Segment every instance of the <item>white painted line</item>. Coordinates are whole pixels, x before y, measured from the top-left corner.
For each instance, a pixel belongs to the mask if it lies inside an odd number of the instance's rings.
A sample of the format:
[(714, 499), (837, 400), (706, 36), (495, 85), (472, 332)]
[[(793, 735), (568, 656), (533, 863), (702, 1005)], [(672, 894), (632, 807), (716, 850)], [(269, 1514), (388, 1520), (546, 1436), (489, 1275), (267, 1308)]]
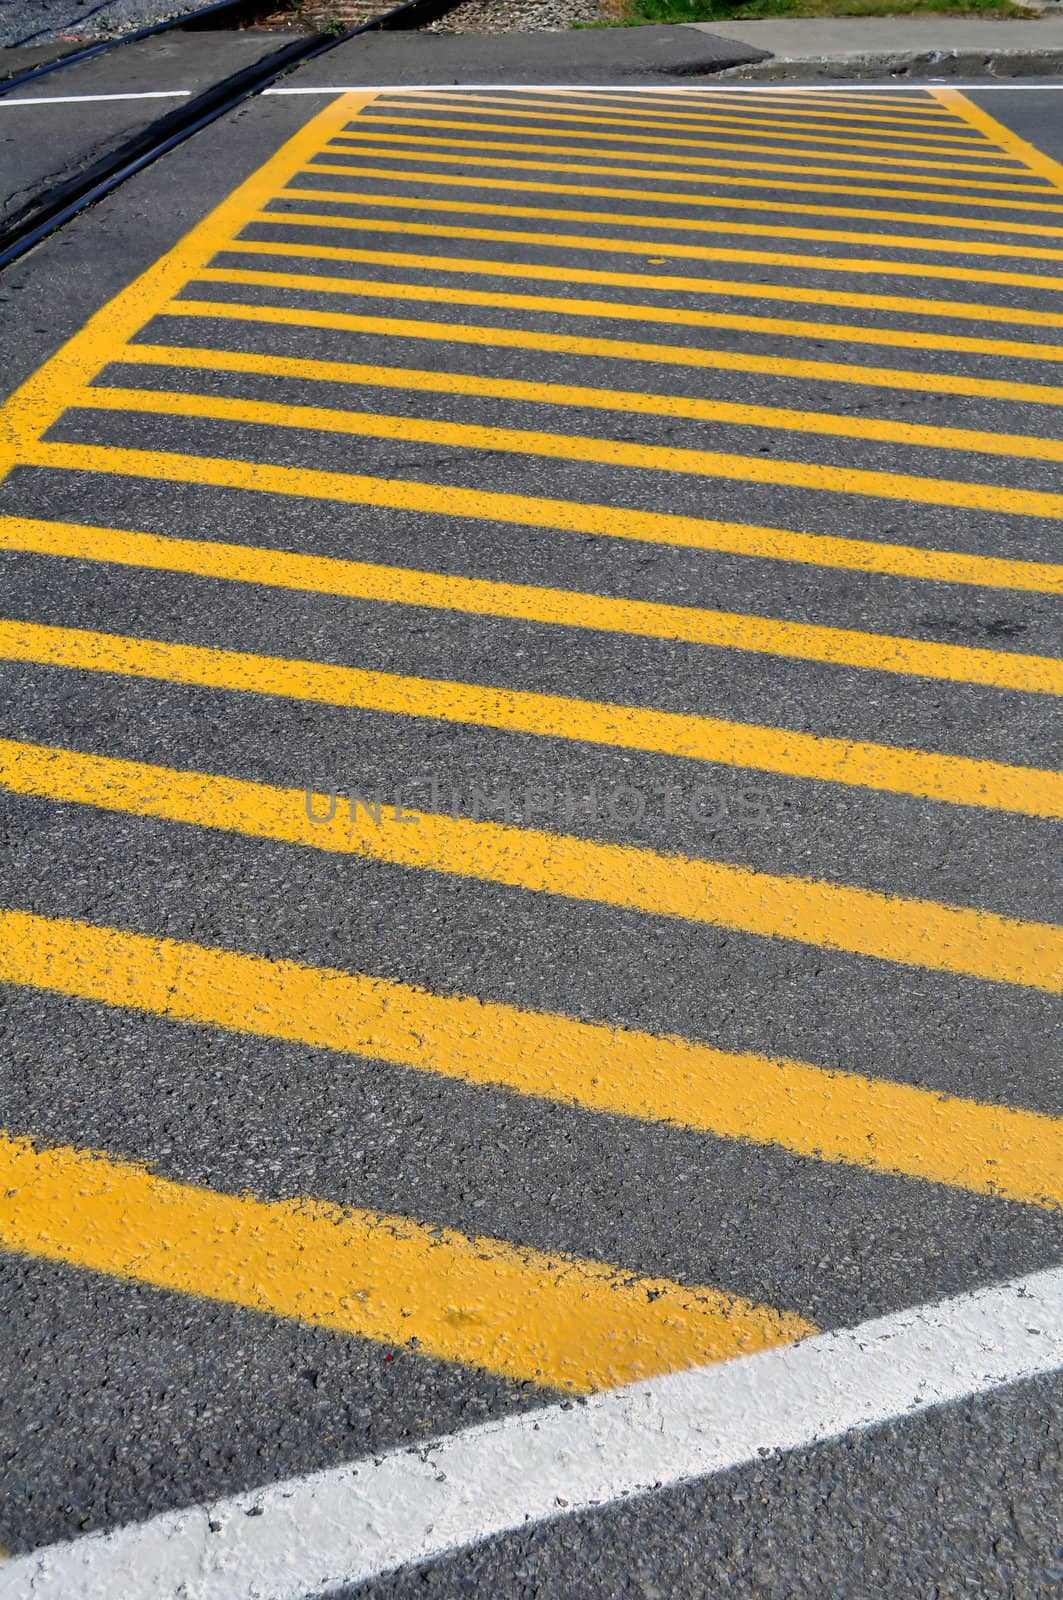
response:
[(451, 93), (498, 91), (533, 94), (567, 92), (575, 94), (652, 94), (656, 95), (771, 94), (806, 96), (810, 94), (896, 93), (922, 96), (930, 88), (943, 87), (969, 92), (1030, 90), (1040, 92), (1063, 90), (1063, 83), (963, 83), (944, 78), (924, 79), (916, 86), (886, 83), (776, 84), (764, 83), (716, 85), (633, 85), (622, 83), (613, 85), (553, 84), (513, 84), (505, 82), (326, 86), (281, 86), (264, 89), (263, 95), (310, 95)]
[(470, 1429), (411, 1450), (401, 1450), (38, 1551), (0, 1566), (0, 1600), (266, 1600), (303, 1600), (483, 1541), (490, 1536), (731, 1468), (765, 1453), (792, 1450), (1063, 1367), (1063, 1272), (1060, 1268), (753, 1356), (616, 1390), (564, 1408), (556, 1405)]
[(39, 97), (14, 97), (7, 99), (0, 99), (0, 107), (15, 106), (32, 106), (87, 103), (94, 102), (131, 101), (150, 99), (188, 97), (192, 92), (184, 89), (172, 91), (155, 91)]

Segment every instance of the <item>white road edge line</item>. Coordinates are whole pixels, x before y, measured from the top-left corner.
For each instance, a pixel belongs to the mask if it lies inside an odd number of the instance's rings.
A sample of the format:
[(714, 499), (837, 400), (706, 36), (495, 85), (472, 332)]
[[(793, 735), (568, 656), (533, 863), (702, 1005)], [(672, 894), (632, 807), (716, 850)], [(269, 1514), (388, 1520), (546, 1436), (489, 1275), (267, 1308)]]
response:
[[(14, 97), (7, 99), (0, 98), (0, 108), (11, 106), (32, 106), (87, 103), (93, 102), (128, 101), (150, 99), (187, 97), (191, 95), (190, 90), (174, 90), (170, 91), (149, 91), (40, 97)], [(2, 95), (2, 85), (0, 85), (0, 95)]]
[(278, 86), (265, 89), (263, 95), (291, 96), (304, 95), (454, 93), (494, 91), (535, 94), (565, 92), (581, 95), (598, 93), (671, 95), (770, 94), (806, 96), (810, 94), (897, 93), (919, 96), (934, 88), (944, 87), (969, 92), (999, 91), (1010, 92), (1063, 90), (1063, 83), (966, 83), (943, 78), (926, 80), (916, 85), (852, 83), (811, 84), (789, 83), (784, 85), (765, 83), (718, 85), (693, 85), (659, 84), (654, 85), (608, 84), (515, 84), (503, 82), (456, 84), (452, 83), (325, 86)]
[(1063, 1268), (1058, 1268), (766, 1352), (486, 1423), (412, 1449), (406, 1448), (19, 1556), (0, 1566), (0, 1600), (180, 1600), (304, 1600), (484, 1541), (492, 1536), (722, 1471), (769, 1453), (792, 1450), (1056, 1370), (1063, 1365)]

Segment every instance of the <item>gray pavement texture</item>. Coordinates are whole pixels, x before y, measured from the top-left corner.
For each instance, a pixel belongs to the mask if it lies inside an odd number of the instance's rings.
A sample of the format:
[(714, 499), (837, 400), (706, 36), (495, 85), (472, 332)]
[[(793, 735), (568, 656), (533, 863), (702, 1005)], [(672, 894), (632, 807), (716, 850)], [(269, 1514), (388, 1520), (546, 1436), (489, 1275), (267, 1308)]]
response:
[(765, 48), (724, 38), (712, 32), (672, 26), (649, 26), (619, 29), (590, 29), (556, 33), (469, 35), (378, 33), (345, 43), (297, 70), (290, 81), (301, 86), (330, 85), (454, 84), (488, 82), (523, 84), (575, 83), (660, 84), (671, 79), (686, 82), (767, 56)]
[(545, 1596), (637, 1600), (825, 1600), (925, 1600), (1049, 1600), (1063, 1592), (1060, 1512), (1063, 1507), (1063, 1383), (1049, 1379), (1020, 1385), (996, 1395), (767, 1460), (682, 1488), (492, 1541), (461, 1555), (344, 1591), (335, 1600), (439, 1600), (460, 1596), (545, 1600)]
[[(5, 103), (0, 82), (0, 224), (7, 223), (52, 188), (74, 178), (180, 105), (180, 99), (153, 99), (34, 105)], [(266, 30), (217, 33), (171, 33), (133, 43), (116, 52), (64, 68), (61, 75), (11, 93), (12, 100), (23, 101), (28, 97), (135, 94), (176, 90), (197, 94), (282, 47), (284, 36)]]
[[(31, 990), (0, 991), (0, 1125), (18, 1135), (148, 1163), (172, 1180), (279, 1199), (308, 1195), (740, 1293), (833, 1328), (1060, 1261), (1060, 1215), (969, 1192), (528, 1098), (385, 1064)], [(3, 795), (4, 905), (305, 962), (817, 1063), (1058, 1116), (1063, 1108), (1060, 997), (801, 944), (113, 812)], [(227, 304), (601, 336), (706, 350), (1044, 385), (1052, 327), (1005, 321), (1055, 307), (1054, 262), (1023, 261), (1028, 283), (890, 276), (891, 263), (944, 259), (905, 243), (944, 211), (962, 224), (962, 198), (909, 202), (904, 220), (886, 194), (834, 197), (872, 215), (840, 226), (890, 233), (889, 244), (845, 244), (846, 271), (826, 269), (843, 247), (823, 237), (783, 243), (805, 262), (695, 260), (672, 252), (692, 235), (661, 223), (657, 262), (613, 244), (636, 185), (674, 192), (683, 168), (632, 180), (611, 168), (567, 181), (533, 151), (519, 179), (601, 186), (607, 196), (506, 194), (503, 143), (596, 144), (614, 125), (532, 133), (515, 105), (467, 111), (393, 102), (366, 111), (358, 129), (426, 136), (423, 165), (376, 145), (300, 182), (376, 198), (342, 243), (373, 254), (366, 262), (257, 253), (256, 270), (303, 274), (302, 284), (199, 282), (181, 294)], [(550, 1392), (428, 1356), (11, 1255), (0, 1279), (8, 1361), (0, 1404), (0, 1544), (20, 1550), (541, 1404)], [(1046, 1600), (1062, 1592), (1059, 1383), (1047, 1380), (520, 1535), (360, 1588), (358, 1598), (550, 1596)], [(1059, 766), (1059, 709), (1049, 697), (742, 652), (10, 552), (3, 557), (3, 614), (32, 622), (723, 717), (1033, 766)], [(0, 487), (0, 512), (707, 608), (1008, 651), (1059, 655), (1059, 623), (1049, 599), (523, 526), (88, 471), (21, 468)], [(447, 394), (136, 363), (106, 367), (100, 384), (359, 409), (421, 419), (554, 432), (1052, 492), (1059, 468), (1037, 459), (874, 441), (460, 394), (461, 378), (519, 378), (1053, 437), (1056, 412), (1036, 395), (966, 398), (818, 376), (705, 368), (373, 331), (205, 318), (191, 312), (150, 322), (139, 341), (447, 372)], [(694, 762), (592, 744), (9, 660), (0, 666), (0, 736), (292, 787), (391, 786), (435, 775), (447, 789), (532, 785), (583, 795), (618, 784), (688, 788), (706, 775)], [(50, 439), (232, 458), (801, 529), (810, 533), (1058, 561), (1058, 521), (872, 496), (420, 442), (81, 408), (66, 412)], [(708, 817), (572, 820), (571, 832), (1046, 921), (1059, 921), (1058, 825), (980, 809), (716, 766)], [(0, 279), (0, 355), (12, 388), (304, 123), (315, 101), (272, 98), (243, 108), (88, 213)], [(408, 81), (514, 72), (513, 41), (383, 38), (302, 69), (295, 84)], [(508, 219), (519, 240), (402, 234), (411, 216), (474, 229), (494, 219), (428, 208), (463, 195), (613, 215), (580, 222), (579, 261), (559, 247), (557, 218)], [(623, 81), (659, 81), (716, 48), (692, 32), (639, 30)], [(716, 198), (752, 197), (758, 226), (793, 222), (809, 162), (798, 147), (772, 189), (717, 184)], [(986, 95), (994, 116), (1059, 156), (1058, 94)], [(243, 236), (268, 246), (335, 246), (338, 229), (295, 227), (283, 198)], [(934, 296), (941, 314), (789, 299), (811, 282), (838, 295)], [(676, 286), (547, 278), (557, 262), (609, 275), (669, 273)], [(767, 250), (721, 202), (713, 247)], [(662, 150), (626, 131), (618, 163), (649, 173)], [(586, 83), (609, 70), (595, 35), (571, 71)], [(959, 225), (947, 236), (973, 248), (958, 270), (979, 271), (983, 229)], [(985, 333), (1035, 346), (1022, 352), (946, 346)], [(820, 335), (785, 335), (752, 317), (815, 319)], [(656, 318), (709, 308), (733, 320), (718, 328)], [(559, 70), (555, 45), (522, 69), (540, 83)], [(942, 336), (936, 349), (889, 342), (912, 330)], [(485, 184), (456, 194), (440, 178), (472, 172)], [(505, 292), (555, 297), (536, 309), (504, 301)], [(438, 298), (393, 301), (397, 284)]]
[(0, 48), (0, 86), (9, 79), (29, 70), (55, 62), (82, 49), (83, 45), (75, 39), (65, 41), (33, 46)]

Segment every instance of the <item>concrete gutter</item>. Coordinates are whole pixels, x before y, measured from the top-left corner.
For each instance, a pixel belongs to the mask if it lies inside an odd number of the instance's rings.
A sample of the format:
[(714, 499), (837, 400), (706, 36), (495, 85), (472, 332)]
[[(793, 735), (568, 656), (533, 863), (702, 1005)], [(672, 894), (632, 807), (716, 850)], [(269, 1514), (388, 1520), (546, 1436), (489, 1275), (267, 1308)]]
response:
[(690, 29), (711, 31), (715, 36), (770, 52), (772, 59), (716, 74), (717, 78), (747, 81), (768, 81), (793, 78), (854, 81), (908, 77), (919, 79), (975, 76), (993, 78), (1048, 77), (1063, 73), (1063, 6), (1027, 19), (986, 20), (956, 17), (911, 17), (791, 18), (682, 24)]

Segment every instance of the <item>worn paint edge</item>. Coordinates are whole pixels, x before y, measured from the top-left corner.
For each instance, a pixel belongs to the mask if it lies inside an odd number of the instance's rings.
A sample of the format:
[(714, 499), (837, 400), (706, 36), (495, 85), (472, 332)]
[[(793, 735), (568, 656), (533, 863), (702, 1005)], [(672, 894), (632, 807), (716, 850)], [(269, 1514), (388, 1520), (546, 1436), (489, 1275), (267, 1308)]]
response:
[(630, 1386), (566, 1406), (553, 1406), (488, 1423), (418, 1446), (328, 1469), (17, 1557), (0, 1569), (0, 1600), (112, 1600), (174, 1600), (193, 1593), (197, 1600), (301, 1600), (481, 1542), (493, 1536), (726, 1470), (768, 1453), (793, 1450), (1057, 1370), (1063, 1365), (1063, 1267), (815, 1337), (789, 1347)]

